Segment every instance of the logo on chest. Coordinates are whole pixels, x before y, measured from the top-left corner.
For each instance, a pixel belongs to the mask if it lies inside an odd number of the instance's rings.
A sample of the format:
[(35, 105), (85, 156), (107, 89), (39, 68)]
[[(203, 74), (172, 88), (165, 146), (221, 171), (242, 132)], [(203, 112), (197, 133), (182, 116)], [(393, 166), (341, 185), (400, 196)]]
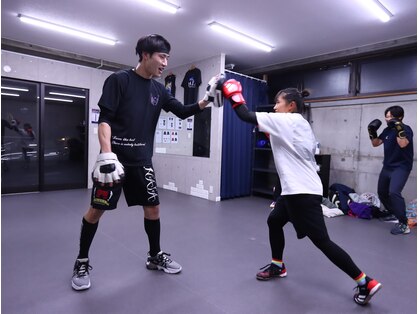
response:
[(190, 77), (188, 81), (188, 88), (196, 88), (196, 83), (194, 78), (192, 77)]
[(159, 95), (153, 96), (152, 94), (151, 96), (151, 100), (150, 98), (151, 103), (153, 106), (157, 106), (157, 105), (159, 101)]

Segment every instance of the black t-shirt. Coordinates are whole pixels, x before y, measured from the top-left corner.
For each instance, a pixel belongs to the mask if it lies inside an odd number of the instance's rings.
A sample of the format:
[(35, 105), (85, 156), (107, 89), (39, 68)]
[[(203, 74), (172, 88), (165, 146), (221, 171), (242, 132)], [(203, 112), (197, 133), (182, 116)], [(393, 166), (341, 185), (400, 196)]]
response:
[(169, 74), (171, 75), (166, 76), (165, 81), (165, 87), (171, 95), (175, 97), (176, 89), (175, 80), (176, 82), (176, 76), (173, 74)]
[(393, 169), (399, 167), (409, 171), (412, 169), (413, 163), (413, 131), (408, 125), (404, 125), (406, 136), (410, 143), (404, 148), (400, 147), (397, 142), (397, 133), (395, 129), (387, 127), (382, 132), (379, 137), (383, 141), (384, 147), (384, 157), (383, 164), (384, 168)]
[(105, 81), (102, 94), (98, 104), (101, 110), (99, 121), (108, 123), (111, 127), (111, 141), (112, 151), (116, 154), (121, 163), (128, 166), (147, 165), (151, 165), (151, 161), (153, 153), (153, 146), (155, 130), (161, 110), (170, 111), (180, 118), (184, 119), (202, 111), (197, 103), (189, 106), (185, 106), (177, 100), (165, 89), (164, 85), (152, 79), (146, 79), (137, 74), (133, 69), (128, 70), (122, 70), (112, 74)]
[(200, 69), (196, 68), (194, 68), (188, 71), (187, 71), (181, 85), (184, 89), (184, 103), (187, 104), (191, 104), (196, 102), (198, 98), (198, 94), (199, 88), (202, 82)]

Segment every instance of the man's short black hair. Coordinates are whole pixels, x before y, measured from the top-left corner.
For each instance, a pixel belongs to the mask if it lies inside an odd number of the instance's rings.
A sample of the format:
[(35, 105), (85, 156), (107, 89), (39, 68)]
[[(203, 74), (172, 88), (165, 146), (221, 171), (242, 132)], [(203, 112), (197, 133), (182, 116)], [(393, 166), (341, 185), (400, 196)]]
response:
[(156, 52), (169, 54), (170, 52), (171, 47), (169, 42), (162, 36), (157, 34), (152, 34), (140, 38), (137, 43), (136, 48), (136, 52), (139, 56), (139, 60), (141, 63), (142, 59), (142, 53), (145, 52), (150, 54), (151, 55)]
[(398, 119), (401, 120), (403, 119), (404, 115), (404, 111), (402, 107), (398, 106), (390, 106), (392, 107), (388, 107), (385, 111), (385, 117), (389, 111), (393, 117)]

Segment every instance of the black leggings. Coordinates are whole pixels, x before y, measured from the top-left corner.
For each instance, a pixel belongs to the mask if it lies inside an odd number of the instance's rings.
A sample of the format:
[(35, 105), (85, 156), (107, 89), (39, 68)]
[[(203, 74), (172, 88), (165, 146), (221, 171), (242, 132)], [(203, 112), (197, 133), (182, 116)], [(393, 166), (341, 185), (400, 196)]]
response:
[[(298, 210), (298, 208), (288, 208), (293, 202), (288, 199), (286, 201), (282, 196), (277, 203), (275, 209), (270, 214), (267, 221), (269, 228), (269, 236), (272, 258), (282, 260), (283, 258), (283, 253), (285, 245), (285, 239), (283, 230), (283, 226), (290, 221), (288, 213), (289, 210)], [(307, 234), (307, 235), (316, 247), (320, 249), (328, 258), (333, 263), (353, 279), (357, 277), (361, 274), (361, 270), (356, 265), (348, 254), (340, 247), (330, 240), (326, 230), (325, 231), (326, 236), (316, 236), (316, 234)], [(303, 196), (299, 197), (301, 206), (301, 200)]]

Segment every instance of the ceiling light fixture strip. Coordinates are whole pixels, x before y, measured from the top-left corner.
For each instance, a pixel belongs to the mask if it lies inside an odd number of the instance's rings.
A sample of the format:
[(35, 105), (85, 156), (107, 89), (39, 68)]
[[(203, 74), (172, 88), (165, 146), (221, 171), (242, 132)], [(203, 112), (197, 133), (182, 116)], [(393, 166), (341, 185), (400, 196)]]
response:
[(370, 8), (377, 16), (382, 22), (388, 22), (393, 16), (393, 14), (378, 0), (367, 0), (366, 3)]
[(268, 44), (267, 44), (260, 40), (252, 37), (248, 35), (222, 24), (215, 21), (212, 22), (208, 24), (212, 29), (230, 37), (255, 47), (265, 51), (268, 52), (272, 51), (274, 47)]
[(22, 22), (30, 24), (36, 26), (51, 30), (67, 34), (82, 38), (101, 43), (111, 45), (115, 45), (117, 41), (89, 33), (64, 26), (34, 18), (20, 14), (19, 13), (18, 17)]
[(170, 2), (163, 0), (142, 0), (145, 2), (150, 5), (155, 7), (159, 9), (173, 14), (177, 13), (177, 10), (181, 7)]

